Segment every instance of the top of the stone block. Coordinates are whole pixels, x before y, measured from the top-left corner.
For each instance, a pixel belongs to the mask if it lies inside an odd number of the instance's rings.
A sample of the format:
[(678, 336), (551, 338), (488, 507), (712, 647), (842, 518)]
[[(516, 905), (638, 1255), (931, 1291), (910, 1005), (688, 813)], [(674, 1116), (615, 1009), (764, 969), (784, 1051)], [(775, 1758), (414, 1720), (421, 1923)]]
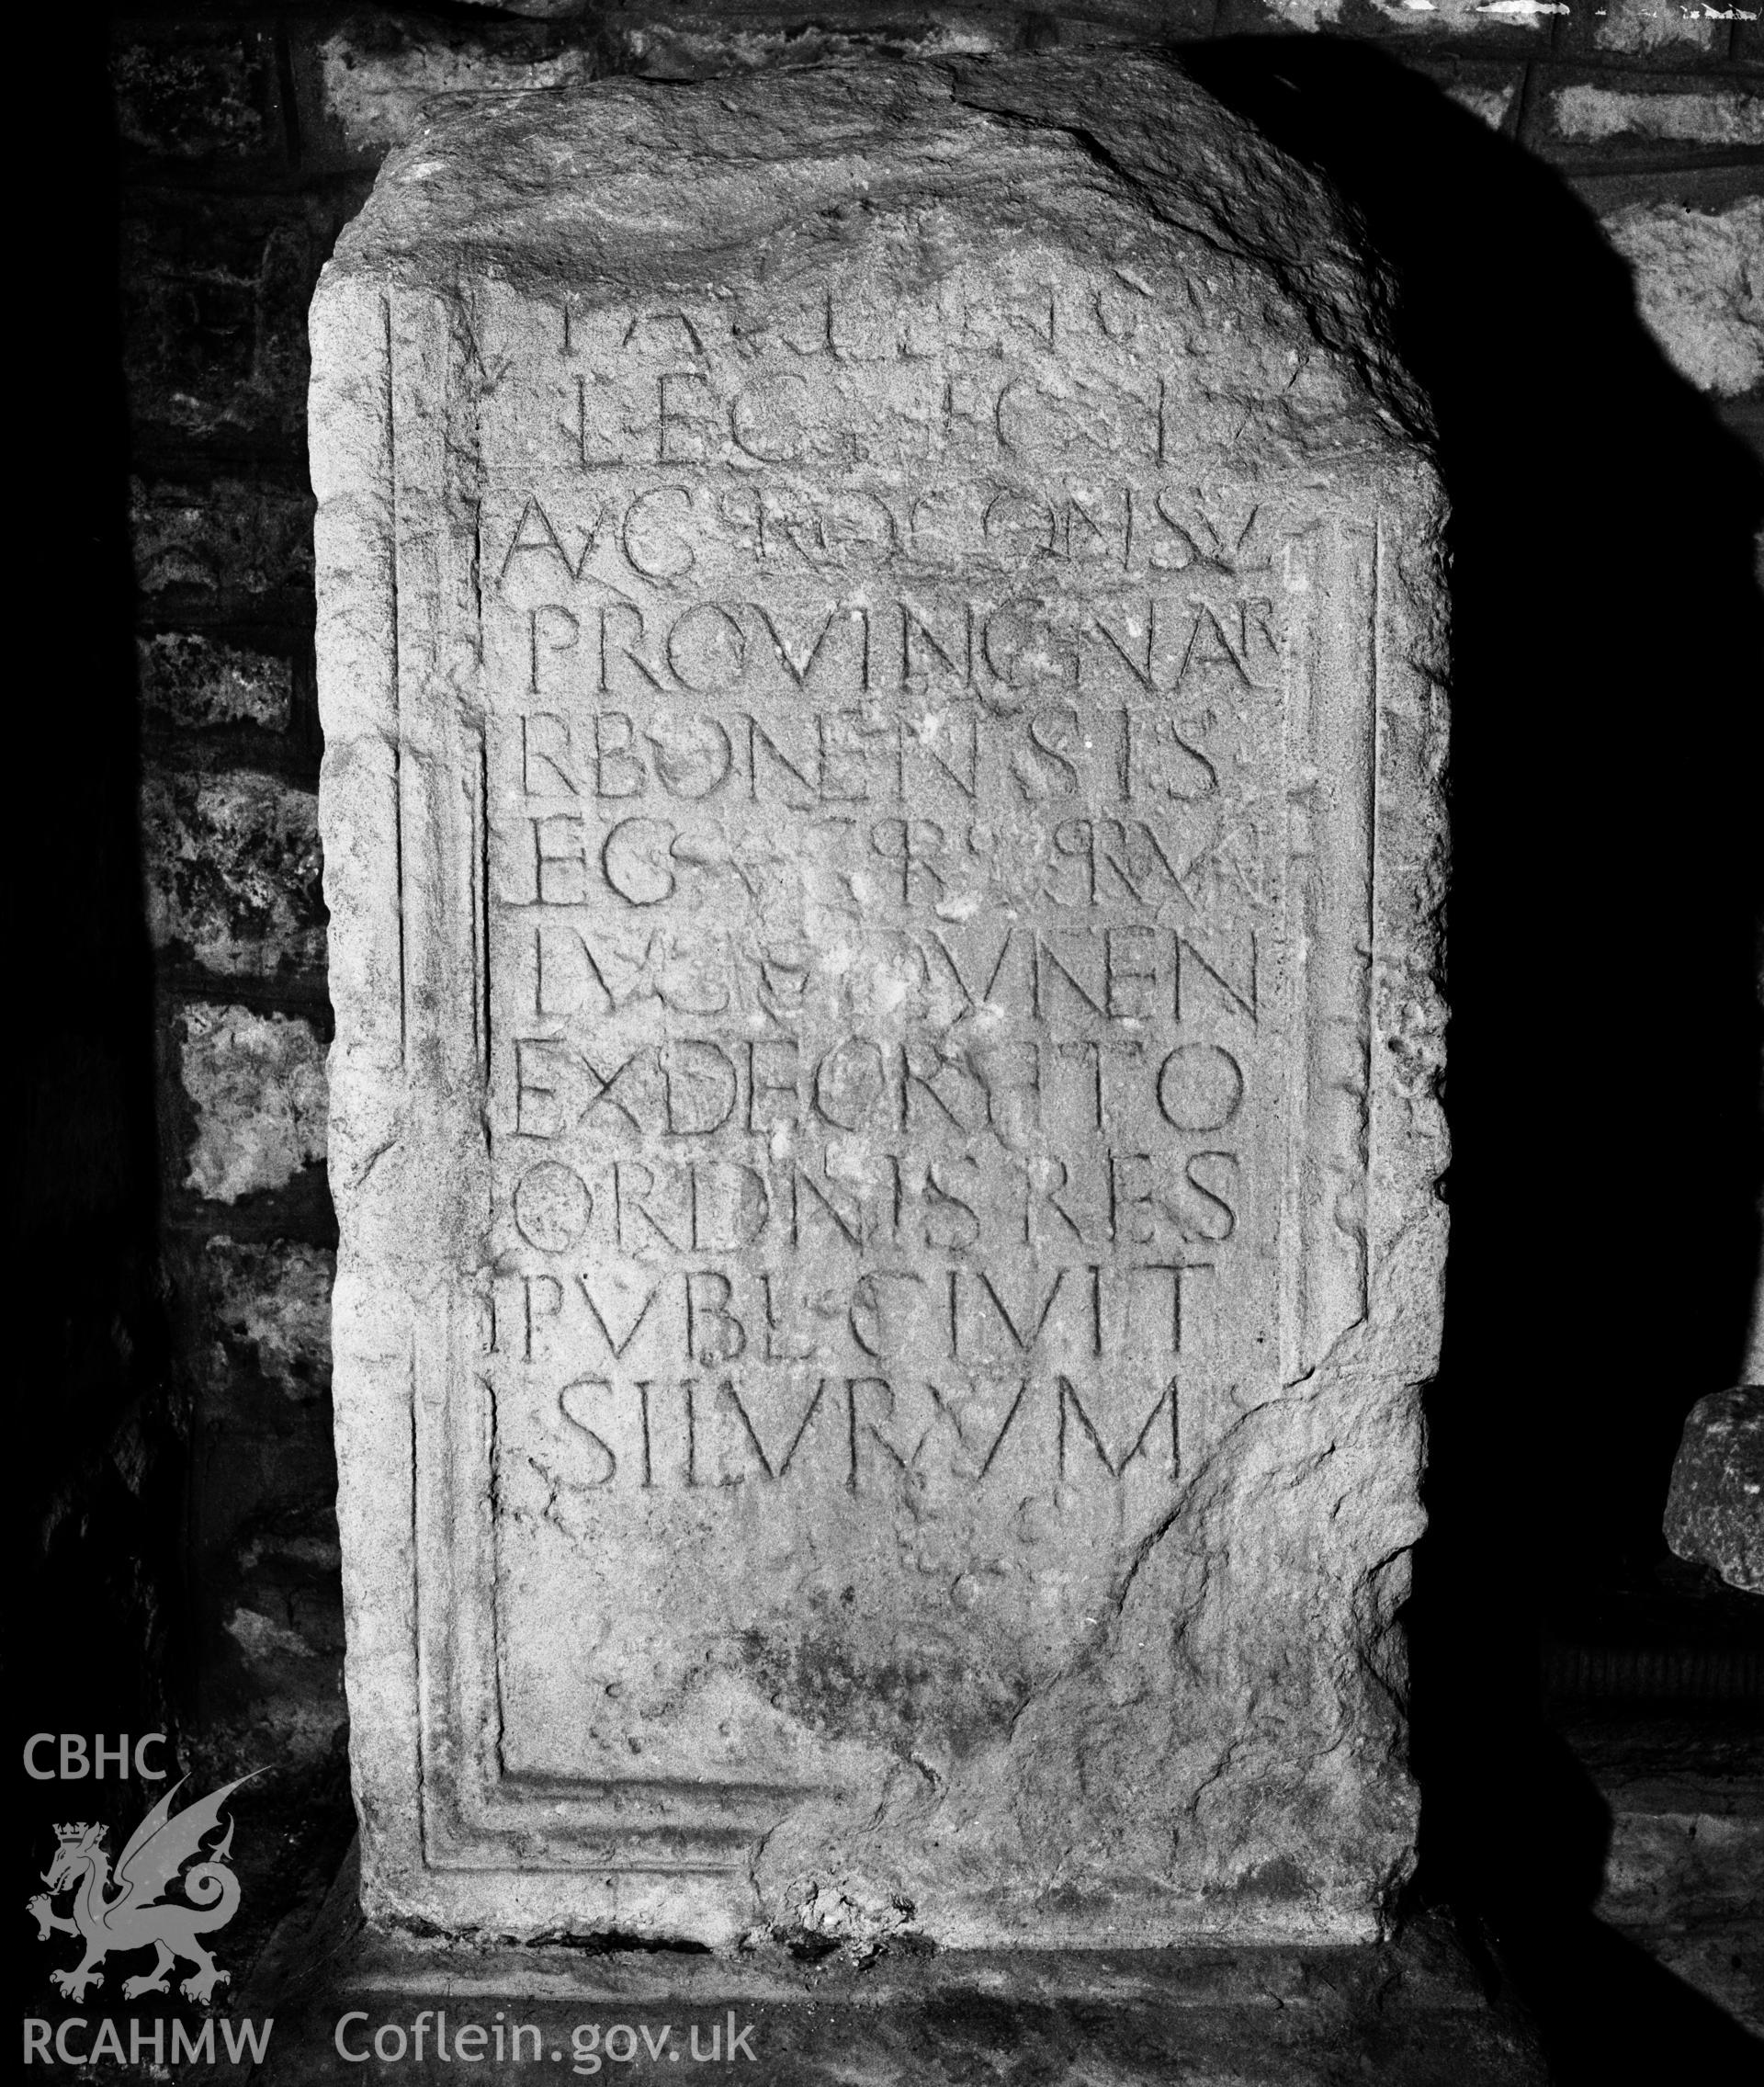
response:
[(610, 79), (561, 91), (438, 98), (415, 140), (389, 158), (368, 206), (345, 234), (326, 276), (333, 291), (351, 278), (446, 290), (485, 279), (600, 307), (658, 295), (731, 300), (762, 312), (865, 253), (879, 287), (922, 285), (961, 263), (978, 223), (1008, 246), (1051, 248), (1112, 269), (1138, 292), (1158, 283), (1224, 317), (1230, 349), (1258, 405), (1295, 383), (1284, 419), (1302, 448), (1374, 448), (1424, 434), (1426, 409), (1390, 351), (1384, 321), (1387, 288), (1356, 226), (1325, 185), (1162, 57), (1108, 55), (931, 63), (875, 61), (691, 86)]

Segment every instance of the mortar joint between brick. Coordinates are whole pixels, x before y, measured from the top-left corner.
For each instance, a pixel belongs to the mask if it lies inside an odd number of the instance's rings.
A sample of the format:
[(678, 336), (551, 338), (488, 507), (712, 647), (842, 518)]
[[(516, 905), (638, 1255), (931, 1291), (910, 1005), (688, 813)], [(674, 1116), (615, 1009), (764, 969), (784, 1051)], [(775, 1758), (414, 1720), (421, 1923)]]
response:
[(150, 713), (141, 720), (141, 743), (144, 766), (166, 777), (208, 777), (240, 773), (279, 782), (308, 792), (317, 790), (319, 759), (297, 735), (291, 698), (289, 724), (284, 728), (251, 727), (224, 723), (206, 727), (164, 723)]
[(1541, 93), (1539, 75), (1544, 69), (1534, 59), (1523, 62), (1512, 135), (1514, 142), (1528, 150), (1534, 150), (1536, 106)]
[(278, 95), (282, 108), (284, 155), (289, 174), (298, 181), (301, 170), (303, 153), (298, 94), (290, 43), (284, 17), (278, 14), (273, 19), (273, 48)]
[(154, 966), (161, 1002), (170, 1021), (195, 1005), (240, 1005), (254, 1013), (280, 1014), (310, 1021), (323, 1042), (329, 1043), (334, 1025), (326, 973), (322, 969), (304, 970), (266, 977), (257, 974), (215, 972), (186, 958), (158, 958)]
[[(256, 1244), (274, 1241), (335, 1249), (337, 1238), (334, 1219), (328, 1217), (328, 1175), (324, 1184), (326, 1205), (312, 1208), (319, 1184), (312, 1182), (290, 1188), (254, 1191), (232, 1205), (204, 1197), (176, 1178), (166, 1195), (163, 1219), (164, 1230), (183, 1242), (227, 1237), (237, 1243)], [(313, 1175), (325, 1175), (324, 1162), (313, 1162), (304, 1172)]]

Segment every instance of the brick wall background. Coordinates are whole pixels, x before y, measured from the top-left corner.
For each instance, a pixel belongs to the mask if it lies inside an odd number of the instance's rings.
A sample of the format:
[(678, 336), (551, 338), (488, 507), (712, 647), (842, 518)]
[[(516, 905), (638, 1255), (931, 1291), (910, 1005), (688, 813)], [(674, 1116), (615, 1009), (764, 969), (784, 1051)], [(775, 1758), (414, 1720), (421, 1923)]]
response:
[[(176, 1543), (140, 1537), (117, 1642), (151, 1613), (165, 1653), (141, 1700), (178, 1732), (185, 1762), (214, 1778), (270, 1764), (287, 1877), (346, 1825), (326, 1321), (335, 1231), (324, 1178), (325, 919), (320, 886), (309, 497), (303, 444), (306, 309), (321, 263), (429, 93), (560, 86), (614, 72), (686, 80), (875, 48), (936, 54), (1169, 40), (1197, 49), (1229, 91), (1267, 97), (1295, 76), (1325, 130), (1336, 85), (1371, 115), (1353, 148), (1423, 229), (1436, 217), (1441, 267), (1476, 230), (1479, 179), (1502, 184), (1483, 230), (1497, 244), (1526, 194), (1544, 198), (1577, 269), (1599, 243), (1632, 274), (1611, 278), (1613, 370), (1651, 354), (1624, 308), (1628, 286), (1695, 419), (1695, 443), (1764, 447), (1764, 9), (1607, 0), (1115, 0), (1046, 10), (988, 5), (636, 5), (529, 0), (519, 6), (135, 6), (109, 25), (135, 612), (140, 882), (153, 966), (158, 1181), (133, 1233), (131, 1349), (76, 1389), (59, 1469), (64, 1524), (122, 1489), (145, 1529), (176, 1526)], [(1657, 458), (1637, 479), (1647, 511), (1605, 516), (1612, 569), (1634, 554), (1638, 607), (1694, 618), (1734, 584), (1730, 513), (1674, 512)], [(1697, 1360), (1680, 1382), (1654, 1383), (1631, 1465), (1611, 1464), (1612, 1496), (1662, 1492), (1678, 1416), (1737, 1364)], [(1488, 383), (1503, 399), (1584, 391), (1588, 369), (1561, 367), (1518, 308), (1487, 335)], [(1649, 874), (1644, 839), (1602, 868), (1588, 906), (1623, 906), (1631, 877)], [(1533, 501), (1532, 437), (1516, 419), (1507, 472), (1516, 513)], [(1661, 1223), (1658, 1153), (1638, 1174), (1637, 1251)], [(1602, 439), (1622, 458), (1626, 397), (1605, 371)], [(1712, 691), (1661, 686), (1653, 730)], [(1579, 1407), (1555, 1421), (1555, 1470), (1567, 1470)], [(1640, 1513), (1604, 1540), (1614, 1571), (1639, 1541)], [(1727, 453), (1731, 504), (1755, 498), (1738, 448)], [(1601, 1328), (1602, 1369), (1621, 1368), (1622, 1329)], [(1724, 1267), (1753, 1253), (1742, 1214)], [(1452, 150), (1417, 159), (1411, 147), (1434, 131)], [(181, 1496), (181, 1521), (140, 1504)], [(1657, 358), (1645, 384), (1676, 383)]]

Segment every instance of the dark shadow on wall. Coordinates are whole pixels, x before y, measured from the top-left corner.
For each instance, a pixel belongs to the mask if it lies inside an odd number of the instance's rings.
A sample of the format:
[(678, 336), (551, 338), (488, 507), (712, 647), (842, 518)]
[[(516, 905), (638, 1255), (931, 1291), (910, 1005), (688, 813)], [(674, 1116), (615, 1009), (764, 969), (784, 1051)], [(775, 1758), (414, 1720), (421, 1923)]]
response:
[[(342, 1754), (303, 1764), (279, 1753), (220, 1614), (237, 1583), (209, 1531), (276, 1534), (277, 1491), (329, 1502), (329, 1431), (277, 1390), (255, 1387), (267, 1425), (217, 1424), (198, 1340), (213, 1335), (190, 1307), (203, 1237), (176, 1223), (177, 1187), (192, 1128), (180, 1082), (155, 1079), (155, 1030), (171, 1050), (176, 1026), (156, 1020), (154, 964), (145, 919), (140, 801), (143, 761), (130, 515), (130, 459), (147, 479), (166, 466), (129, 417), (121, 227), (131, 182), (136, 216), (204, 200), (187, 166), (124, 164), (109, 76), (110, 8), (20, 23), (6, 47), (21, 77), (42, 81), (54, 124), (53, 177), (13, 227), (30, 329), (13, 398), (16, 536), (5, 809), (10, 1077), (3, 1128), (10, 1374), (5, 1508), (14, 1554), (3, 1618), (14, 1904), (38, 1892), (62, 1820), (104, 1822), (113, 1859), (169, 1783), (117, 1768), (121, 1736), (167, 1735), (145, 1760), (174, 1781), (189, 1774), (179, 1808), (245, 1768), (255, 1771), (233, 1856), (243, 1904), (224, 1936), (223, 1968), (243, 1970), (316, 1861), (335, 1868), (354, 1824)], [(16, 1963), (28, 2014), (61, 2021), (73, 2004), (49, 1982), (72, 1945), (20, 1925)], [(125, 1994), (112, 1973), (100, 1999), (108, 2014), (200, 2018), (195, 2002)], [(203, 371), (209, 307), (196, 295), (175, 306), (173, 349)], [(273, 1215), (320, 1231), (329, 1215), (320, 1178)], [(240, 1700), (261, 1715), (235, 1764), (224, 1719)], [(175, 460), (188, 487), (215, 475), (198, 446)], [(180, 750), (187, 773), (227, 757), (190, 744)], [(61, 1734), (74, 1742), (66, 1778), (59, 1775)], [(254, 1220), (233, 1205), (226, 1220), (242, 1232)], [(224, 286), (233, 256), (208, 255)]]
[(1591, 1920), (1610, 1812), (1538, 1716), (1537, 1644), (1555, 1609), (1653, 1568), (1674, 1447), (1690, 1404), (1736, 1379), (1758, 1248), (1759, 1018), (1753, 975), (1764, 848), (1764, 621), (1751, 566), (1764, 473), (1641, 327), (1627, 271), (1563, 180), (1373, 49), (1326, 38), (1229, 41), (1182, 53), (1201, 81), (1334, 181), (1398, 273), (1400, 349), (1434, 402), (1451, 521), (1455, 640), (1448, 979), (1451, 1239), (1444, 1361), (1430, 1401), (1429, 1520), (1410, 1611), (1417, 1761), (1425, 1789), (1421, 1884), (1490, 1924), (1549, 2035), (1563, 2079), (1717, 2079), (1741, 2046), (1723, 2017)]
[[(141, 891), (126, 435), (117, 301), (115, 176), (103, 9), (43, 27), (20, 24), (7, 49), (20, 77), (52, 83), (55, 172), (12, 226), (25, 329), (11, 398), (14, 533), (6, 753), (7, 1039), (11, 1067), (4, 1129), (7, 1383), (6, 1521), (13, 1549), (5, 1619), (12, 1876), (32, 1889), (54, 1849), (53, 1822), (77, 1815), (127, 1834), (152, 1797), (135, 1777), (50, 1782), (25, 1774), (24, 1742), (40, 1730), (84, 1740), (165, 1730), (181, 1630), (182, 1423), (172, 1386), (158, 1276), (152, 977)], [(21, 1929), (28, 1976), (41, 1981), (49, 1956)], [(54, 1744), (35, 1755), (38, 1769), (58, 1766)]]

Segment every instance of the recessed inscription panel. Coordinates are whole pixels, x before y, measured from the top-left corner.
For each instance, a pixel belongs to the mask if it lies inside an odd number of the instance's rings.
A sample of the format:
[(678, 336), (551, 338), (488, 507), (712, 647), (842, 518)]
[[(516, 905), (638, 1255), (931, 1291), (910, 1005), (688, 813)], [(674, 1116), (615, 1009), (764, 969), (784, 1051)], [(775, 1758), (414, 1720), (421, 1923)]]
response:
[(482, 569), (491, 854), (489, 924), (503, 1759), (509, 1771), (610, 1778), (835, 1774), (829, 1746), (884, 1742), (934, 1762), (1008, 1728), (1032, 1693), (1081, 1656), (1138, 1551), (1178, 1507), (1183, 1474), (1274, 1371), (1282, 1098), (1283, 699), (1293, 516), (1258, 492), (1185, 477), (1180, 339), (1130, 278), (1026, 254), (884, 310), (824, 298), (761, 321), (713, 302), (609, 312), (487, 301), (476, 328), (501, 378), (483, 407)]

